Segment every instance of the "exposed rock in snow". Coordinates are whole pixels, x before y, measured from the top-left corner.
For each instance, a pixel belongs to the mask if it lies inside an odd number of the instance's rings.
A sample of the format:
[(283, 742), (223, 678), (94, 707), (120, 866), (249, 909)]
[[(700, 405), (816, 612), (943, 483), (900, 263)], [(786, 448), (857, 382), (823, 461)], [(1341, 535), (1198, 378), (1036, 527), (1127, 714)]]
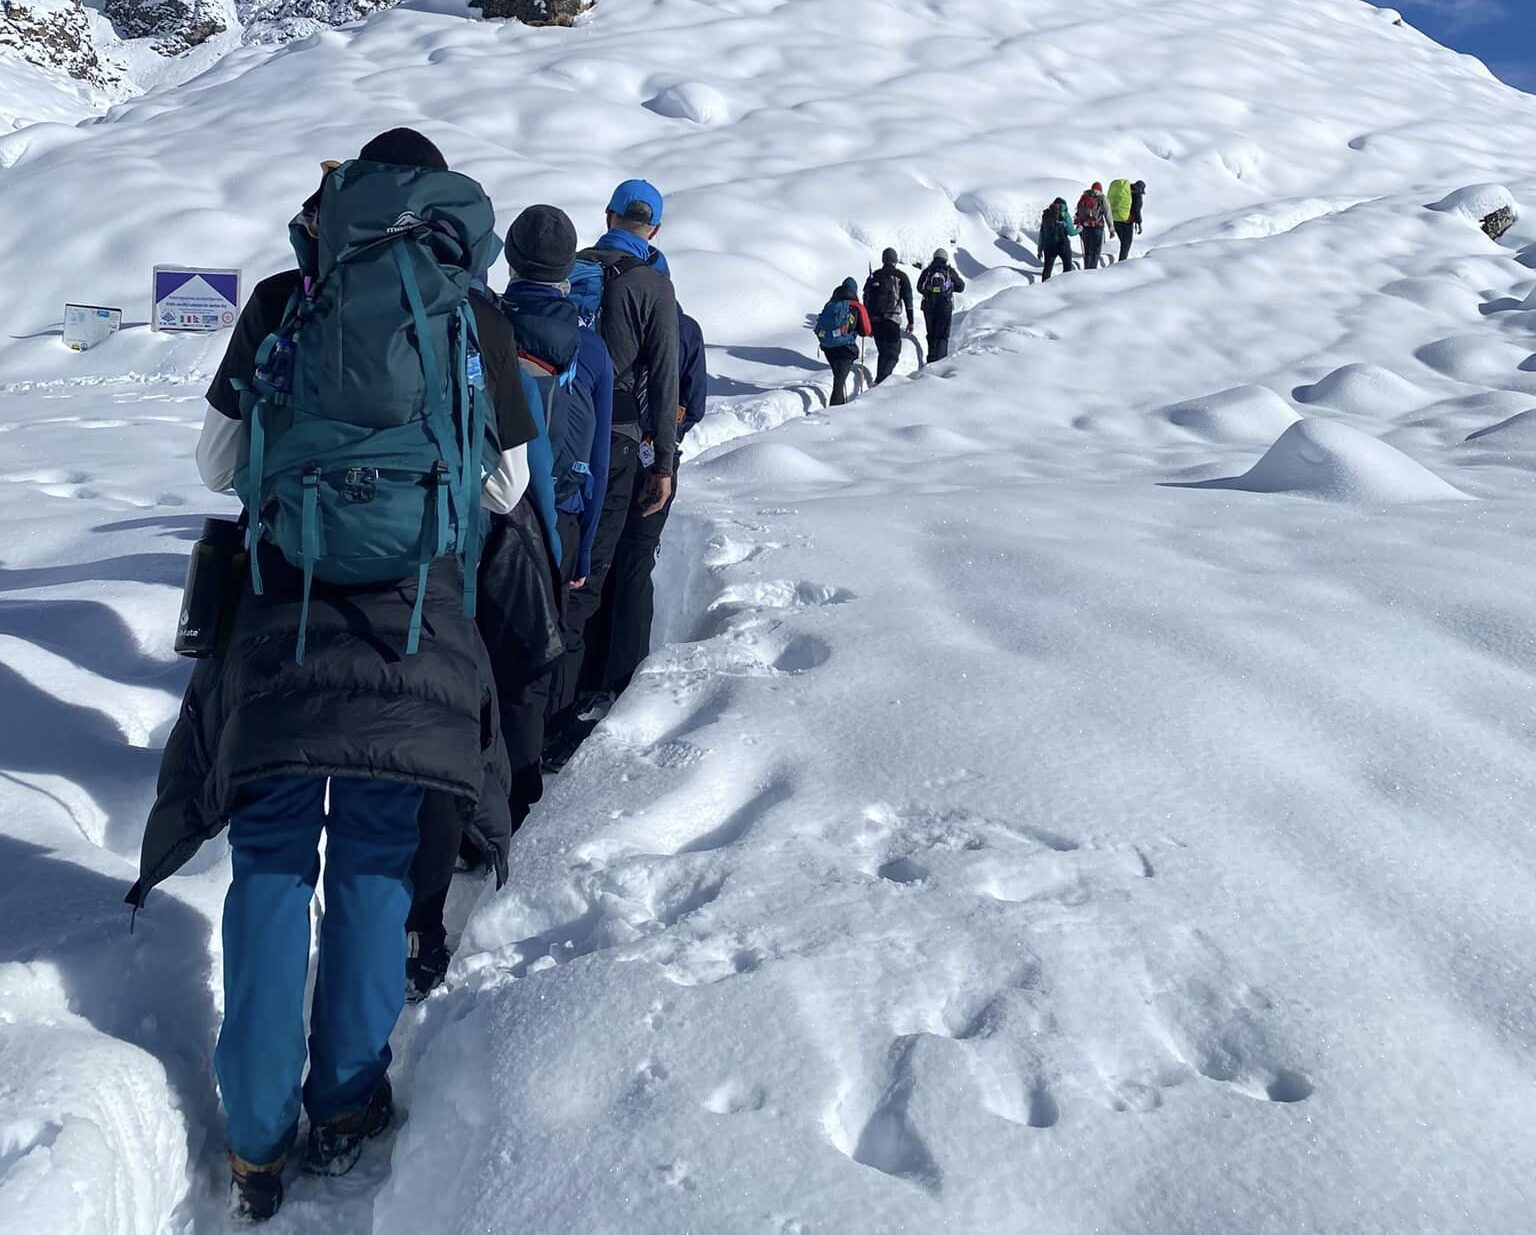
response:
[(169, 56), (188, 50), (231, 28), (237, 19), (225, 0), (106, 0), (105, 12), (119, 34), (126, 38), (153, 38), (158, 51)]
[(1242, 476), (1202, 482), (1190, 487), (1220, 488), (1262, 493), (1288, 493), (1330, 501), (1367, 504), (1446, 500), (1471, 500), (1464, 494), (1391, 445), (1343, 424), (1309, 417), (1288, 428), (1251, 470)]
[(116, 82), (120, 76), (115, 67), (102, 60), (92, 41), (89, 16), (80, 0), (32, 0), (24, 4), (7, 0), (0, 12), (0, 48), (11, 49), (27, 62), (42, 69), (55, 71), (95, 86), (104, 86)]
[(1519, 206), (1509, 189), (1500, 184), (1481, 184), (1460, 189), (1427, 208), (1440, 212), (1459, 214), (1478, 225), (1493, 239), (1498, 239), (1511, 229), (1520, 217)]
[(306, 37), (321, 29), (341, 25), (364, 18), (375, 12), (394, 6), (397, 0), (243, 0), (239, 5), (239, 15), (244, 29), (243, 38), (246, 43), (283, 43)]
[(570, 25), (577, 16), (592, 6), (592, 0), (472, 0), (472, 7), (478, 8), (486, 18), (499, 19), (509, 18), (531, 25)]

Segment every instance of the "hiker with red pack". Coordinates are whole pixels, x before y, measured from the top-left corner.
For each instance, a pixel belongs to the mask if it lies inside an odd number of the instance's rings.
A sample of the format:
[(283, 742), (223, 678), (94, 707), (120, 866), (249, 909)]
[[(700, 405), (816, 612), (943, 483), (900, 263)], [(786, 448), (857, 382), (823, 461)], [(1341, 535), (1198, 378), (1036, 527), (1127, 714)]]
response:
[(1102, 183), (1096, 182), (1080, 196), (1075, 213), (1075, 223), (1082, 237), (1084, 269), (1091, 270), (1098, 268), (1102, 261), (1104, 244), (1111, 217), (1109, 202), (1104, 192)]

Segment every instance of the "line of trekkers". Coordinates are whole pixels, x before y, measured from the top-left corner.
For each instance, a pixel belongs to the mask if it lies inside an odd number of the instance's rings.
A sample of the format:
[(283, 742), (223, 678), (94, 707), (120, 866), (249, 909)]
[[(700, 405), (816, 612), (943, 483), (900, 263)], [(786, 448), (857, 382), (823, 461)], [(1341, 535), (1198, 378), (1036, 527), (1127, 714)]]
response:
[[(894, 248), (884, 250), (881, 267), (868, 274), (861, 301), (858, 281), (851, 276), (836, 289), (814, 323), (816, 338), (833, 371), (832, 407), (848, 402), (848, 381), (860, 362), (864, 339), (874, 338), (877, 349), (877, 368), (872, 384), (882, 384), (899, 364), (903, 339), (912, 335), (915, 327), (913, 287)], [(1111, 226), (1120, 242), (1119, 261), (1128, 260), (1135, 236), (1141, 232), (1145, 181), (1112, 181), (1107, 194), (1099, 181), (1081, 195), (1074, 213), (1063, 198), (1056, 198), (1043, 212), (1039, 229), (1038, 257), (1042, 264), (1042, 282), (1051, 278), (1058, 260), (1066, 272), (1074, 270), (1073, 238), (1081, 236), (1085, 269), (1097, 269), (1103, 262), (1106, 237)], [(965, 292), (965, 280), (952, 264), (947, 250), (939, 248), (917, 281), (927, 340), (926, 361), (943, 360), (948, 354), (955, 294)]]
[[(649, 652), (655, 556), (675, 493), (682, 440), (705, 411), (707, 381), (700, 328), (680, 310), (657, 238), (665, 202), (653, 185), (632, 179), (613, 191), (600, 239), (580, 253), (573, 221), (555, 206), (530, 205), (506, 229), (509, 283), (499, 296), (486, 283), (502, 245), (488, 195), (417, 131), (397, 128), (368, 142), (355, 160), (333, 164), (289, 226), (296, 266), (255, 286), (212, 383), (196, 460), (205, 484), (241, 497), (241, 523), (209, 528), (193, 552), (182, 628), (214, 588), (217, 619), (166, 747), (131, 904), (135, 906), (227, 825), (233, 868), (223, 919), (224, 1017), (213, 1062), (226, 1113), (234, 1215), (250, 1222), (270, 1218), (282, 1203), (284, 1166), (307, 1113), (306, 1170), (341, 1175), (393, 1120), (389, 1040), (407, 996), (423, 997), (442, 980), (449, 961), (444, 913), (451, 877), (466, 858), (506, 878), (510, 838), (542, 794), (544, 773), (561, 767)], [(308, 1035), (304, 996), (324, 832), (324, 906)]]

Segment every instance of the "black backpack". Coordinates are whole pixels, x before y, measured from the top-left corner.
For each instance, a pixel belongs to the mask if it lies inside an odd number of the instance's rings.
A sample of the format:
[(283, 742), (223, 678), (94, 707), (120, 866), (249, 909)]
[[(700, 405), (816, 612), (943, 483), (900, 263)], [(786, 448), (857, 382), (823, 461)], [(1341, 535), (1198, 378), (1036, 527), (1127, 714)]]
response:
[(866, 307), (872, 317), (886, 318), (898, 316), (902, 306), (901, 290), (902, 286), (902, 273), (894, 267), (884, 266), (871, 274), (866, 287)]

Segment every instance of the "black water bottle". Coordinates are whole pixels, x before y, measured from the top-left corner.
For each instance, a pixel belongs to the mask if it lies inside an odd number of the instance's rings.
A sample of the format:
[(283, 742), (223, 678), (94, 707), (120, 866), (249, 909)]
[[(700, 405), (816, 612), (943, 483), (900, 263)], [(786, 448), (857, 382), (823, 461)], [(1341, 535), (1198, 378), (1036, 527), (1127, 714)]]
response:
[(205, 658), (214, 654), (220, 646), (222, 631), (237, 599), (244, 556), (244, 531), (240, 524), (229, 519), (209, 518), (204, 521), (202, 535), (194, 545), (190, 555), (174, 647), (178, 654), (194, 658)]

